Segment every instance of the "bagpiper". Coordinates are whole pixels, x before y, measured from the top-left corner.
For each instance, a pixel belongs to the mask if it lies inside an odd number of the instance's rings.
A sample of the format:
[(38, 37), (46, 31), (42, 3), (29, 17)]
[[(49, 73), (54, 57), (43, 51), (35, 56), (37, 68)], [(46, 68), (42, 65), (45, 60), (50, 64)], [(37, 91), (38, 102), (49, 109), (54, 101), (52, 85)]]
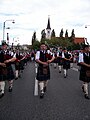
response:
[(5, 81), (8, 80), (9, 86), (9, 90), (8, 88), (9, 92), (12, 92), (13, 81), (14, 79), (15, 78), (13, 69), (11, 65), (13, 61), (14, 62), (16, 59), (17, 58), (13, 55), (12, 57), (11, 54), (10, 55), (8, 49), (7, 51), (7, 46), (6, 42), (3, 42), (2, 45), (0, 53), (0, 97), (1, 99), (4, 95), (5, 87)]
[(36, 58), (35, 59), (38, 64), (38, 70), (36, 78), (39, 82), (40, 90), (40, 98), (43, 98), (44, 96), (45, 91), (46, 93), (46, 89), (47, 85), (49, 79), (50, 81), (50, 72), (49, 63), (51, 63), (54, 59), (54, 55), (51, 60), (50, 58), (46, 50), (47, 50), (47, 47), (43, 42), (40, 46), (40, 51), (37, 51), (36, 56)]
[(64, 74), (64, 78), (66, 78), (68, 74), (67, 71), (68, 73), (68, 69), (70, 69), (70, 63), (72, 58), (70, 54), (68, 52), (66, 48), (64, 48), (62, 53), (63, 63)]
[(83, 48), (83, 52), (79, 54), (79, 62), (78, 60), (80, 67), (80, 73), (79, 80), (83, 81), (82, 89), (84, 93), (84, 97), (87, 99), (90, 99), (89, 96), (88, 90), (89, 92), (88, 88), (90, 80), (90, 56), (89, 45), (84, 45)]
[(59, 73), (61, 73), (62, 65), (63, 65), (62, 52), (62, 47), (60, 47), (58, 52), (57, 53), (57, 57), (58, 65)]

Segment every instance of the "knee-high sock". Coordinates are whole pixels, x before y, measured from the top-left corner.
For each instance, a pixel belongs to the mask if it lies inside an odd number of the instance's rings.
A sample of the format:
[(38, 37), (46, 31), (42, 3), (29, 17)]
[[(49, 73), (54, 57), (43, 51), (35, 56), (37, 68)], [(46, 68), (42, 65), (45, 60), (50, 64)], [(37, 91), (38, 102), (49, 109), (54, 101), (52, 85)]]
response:
[(61, 70), (61, 66), (58, 66), (59, 70), (60, 72)]
[(42, 90), (43, 91), (44, 86), (44, 82), (40, 82), (39, 84), (40, 88), (40, 92)]
[(73, 67), (73, 63), (70, 63), (70, 66)]
[(3, 82), (0, 82), (2, 93), (4, 93), (5, 85), (5, 81), (1, 81)]
[(48, 80), (44, 82), (44, 87), (47, 87), (48, 81)]
[(55, 62), (54, 65), (55, 69), (57, 66), (57, 64)]
[(66, 68), (65, 70), (64, 68), (64, 74), (66, 77), (67, 72)]
[(85, 93), (88, 94), (88, 83), (85, 83), (84, 86)]
[(19, 75), (19, 72), (20, 71), (16, 70), (16, 79)]
[(9, 86), (12, 87), (13, 85), (13, 80), (10, 80), (9, 82)]

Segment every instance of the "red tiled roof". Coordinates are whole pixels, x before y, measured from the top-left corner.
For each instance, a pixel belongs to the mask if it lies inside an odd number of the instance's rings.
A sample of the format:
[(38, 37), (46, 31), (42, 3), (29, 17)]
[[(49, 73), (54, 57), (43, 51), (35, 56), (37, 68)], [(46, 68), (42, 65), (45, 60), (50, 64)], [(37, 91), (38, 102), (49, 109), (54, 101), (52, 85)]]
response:
[(80, 43), (78, 44), (83, 43), (85, 42), (85, 38), (83, 37), (76, 37), (74, 38), (74, 42), (75, 44)]

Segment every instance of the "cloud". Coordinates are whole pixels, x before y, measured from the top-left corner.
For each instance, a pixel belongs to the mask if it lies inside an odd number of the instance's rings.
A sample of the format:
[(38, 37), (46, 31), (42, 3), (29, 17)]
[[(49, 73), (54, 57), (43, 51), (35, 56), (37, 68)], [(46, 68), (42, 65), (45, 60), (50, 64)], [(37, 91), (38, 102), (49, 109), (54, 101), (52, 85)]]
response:
[[(0, 39), (2, 39), (3, 22), (6, 20), (14, 19), (15, 20), (15, 24), (14, 25), (9, 21), (10, 22), (6, 22), (6, 27), (10, 26), (11, 29), (9, 30), (8, 31), (10, 33), (10, 37), (11, 41), (14, 37), (19, 37), (21, 44), (25, 43), (29, 43), (28, 41), (32, 42), (31, 41), (32, 37), (34, 31), (36, 31), (37, 39), (40, 39), (42, 29), (46, 29), (47, 23), (48, 15), (50, 15), (51, 28), (54, 29), (55, 29), (56, 35), (59, 36), (59, 33), (62, 27), (65, 31), (67, 28), (70, 35), (72, 29), (75, 29), (75, 32), (76, 36), (81, 36), (81, 37), (85, 35), (88, 39), (89, 40), (89, 25), (87, 29), (87, 30), (84, 27), (86, 24), (90, 24), (89, 19), (90, 21), (90, 1), (88, 0), (48, 0), (8, 0), (0, 0)], [(86, 30), (87, 32), (87, 34), (86, 35)], [(7, 32), (7, 30), (5, 31)]]

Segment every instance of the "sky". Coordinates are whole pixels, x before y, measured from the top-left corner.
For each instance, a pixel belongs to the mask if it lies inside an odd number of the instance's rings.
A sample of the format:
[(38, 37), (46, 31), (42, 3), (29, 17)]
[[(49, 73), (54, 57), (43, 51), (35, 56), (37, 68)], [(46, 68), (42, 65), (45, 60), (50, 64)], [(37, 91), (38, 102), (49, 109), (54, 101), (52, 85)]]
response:
[[(7, 33), (9, 33), (9, 41), (10, 45), (13, 41), (15, 45), (16, 44), (31, 44), (32, 36), (35, 31), (36, 33), (37, 40), (40, 40), (41, 36), (41, 31), (44, 29), (46, 29), (49, 15), (50, 19), (51, 30), (54, 29), (57, 37), (58, 37), (62, 28), (64, 29), (64, 35), (67, 28), (70, 37), (72, 29), (74, 29), (76, 38), (77, 37), (83, 37), (87, 38), (87, 40), (90, 44), (90, 0), (0, 0), (0, 43), (3, 38), (3, 26), (5, 21), (5, 34), (4, 36), (6, 41)], [(13, 25), (12, 20), (16, 21), (15, 22)], [(85, 28), (85, 25), (87, 25), (87, 28)], [(10, 29), (6, 29), (9, 27), (10, 27)]]

